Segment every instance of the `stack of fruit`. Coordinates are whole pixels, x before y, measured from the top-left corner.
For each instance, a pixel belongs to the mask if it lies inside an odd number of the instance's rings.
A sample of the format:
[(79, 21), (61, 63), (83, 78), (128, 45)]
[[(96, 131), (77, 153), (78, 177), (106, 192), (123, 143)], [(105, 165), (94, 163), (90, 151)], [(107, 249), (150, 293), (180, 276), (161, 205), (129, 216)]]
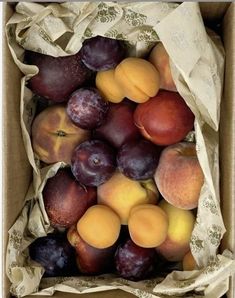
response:
[[(48, 180), (43, 191), (45, 209), (52, 226), (58, 231), (64, 228), (68, 239), (63, 238), (59, 232), (37, 239), (29, 248), (31, 258), (44, 266), (46, 275), (63, 275), (74, 274), (74, 267), (68, 265), (76, 261), (80, 274), (98, 274), (108, 272), (115, 272), (126, 279), (137, 280), (153, 276), (165, 262), (183, 262), (183, 269), (193, 269), (196, 265), (190, 252), (189, 242), (195, 221), (195, 211), (197, 207), (204, 176), (197, 158), (195, 144), (184, 141), (187, 134), (193, 129), (194, 115), (176, 89), (171, 74), (168, 55), (162, 44), (158, 42), (146, 59), (131, 57), (126, 57), (124, 44), (119, 41), (98, 36), (85, 41), (78, 54), (67, 57), (54, 57), (27, 51), (25, 57), (26, 63), (37, 65), (40, 72), (29, 80), (28, 85), (40, 98), (38, 103), (47, 101), (47, 107), (37, 114), (32, 125), (32, 144), (34, 152), (43, 163), (50, 164), (61, 161), (67, 162), (68, 167), (59, 170), (56, 175)], [(75, 255), (71, 252), (74, 247)]]

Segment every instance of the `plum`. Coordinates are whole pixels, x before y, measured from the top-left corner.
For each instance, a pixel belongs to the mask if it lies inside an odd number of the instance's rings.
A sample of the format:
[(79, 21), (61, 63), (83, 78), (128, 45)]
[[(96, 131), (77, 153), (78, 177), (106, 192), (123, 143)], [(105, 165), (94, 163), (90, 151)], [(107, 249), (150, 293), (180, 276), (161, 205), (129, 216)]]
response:
[(73, 122), (73, 123), (81, 128), (86, 129), (93, 129), (101, 125), (105, 118), (109, 108), (108, 103), (101, 96), (98, 90), (94, 88), (82, 88), (75, 91), (71, 96), (68, 102), (67, 107), (67, 113), (69, 117)]
[(139, 130), (135, 124), (134, 125), (133, 115), (136, 105), (128, 100), (126, 99), (120, 103), (116, 104), (112, 103), (109, 106), (109, 110), (107, 114), (106, 118), (103, 124), (94, 131), (94, 137), (108, 141), (114, 147), (118, 148), (126, 142), (140, 138), (140, 134)]
[(137, 140), (131, 141), (126, 143), (122, 145), (118, 152), (117, 157), (117, 165), (119, 169), (123, 174), (129, 178), (136, 180), (144, 180), (152, 178), (155, 172), (160, 156), (160, 147), (156, 146), (149, 141), (145, 140)]
[(108, 180), (113, 174), (116, 168), (116, 155), (112, 147), (102, 141), (98, 140), (89, 140), (84, 142), (77, 146), (72, 156), (72, 160), (71, 165), (72, 172), (76, 179), (86, 186), (98, 186), (102, 184)]
[(154, 248), (144, 248), (137, 246), (130, 238), (124, 243), (120, 244), (115, 254), (115, 264), (117, 272), (121, 277), (131, 280), (136, 281), (142, 280), (149, 277), (153, 274), (154, 270), (154, 266), (156, 254)]
[(85, 40), (81, 49), (81, 58), (84, 64), (90, 69), (95, 71), (108, 70), (116, 67), (119, 62), (124, 58), (125, 52), (122, 42), (117, 40), (105, 37), (100, 36), (96, 36), (89, 39)]
[(80, 52), (74, 55), (63, 57), (55, 57), (30, 51), (26, 51), (25, 56), (25, 63), (32, 65), (36, 65), (39, 69), (39, 73), (30, 79), (28, 85), (31, 90), (38, 95), (39, 95), (56, 102), (62, 102), (67, 101), (72, 92), (84, 84), (86, 80), (90, 78), (92, 72), (85, 66), (81, 60)]
[(59, 234), (48, 234), (47, 236), (36, 239), (29, 247), (29, 254), (31, 259), (39, 263), (45, 270), (44, 276), (47, 277), (63, 276), (67, 276), (76, 275), (77, 271), (75, 250), (69, 243), (64, 234), (57, 233)]
[(65, 168), (58, 171), (55, 176), (47, 180), (47, 182), (43, 190), (43, 198), (46, 212), (47, 212), (51, 225), (55, 227), (60, 227), (67, 228), (71, 226), (77, 222), (89, 207), (97, 203), (96, 196), (96, 188), (92, 187), (87, 187), (81, 186), (72, 174), (70, 168)]

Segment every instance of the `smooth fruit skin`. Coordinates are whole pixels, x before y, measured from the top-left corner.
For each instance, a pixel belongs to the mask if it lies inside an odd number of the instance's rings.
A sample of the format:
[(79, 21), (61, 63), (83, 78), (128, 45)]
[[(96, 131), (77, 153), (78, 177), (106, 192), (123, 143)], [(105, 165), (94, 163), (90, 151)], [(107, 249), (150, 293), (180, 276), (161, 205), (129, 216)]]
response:
[(95, 130), (94, 135), (96, 137), (107, 141), (116, 148), (118, 148), (126, 142), (128, 141), (135, 140), (139, 139), (141, 136), (138, 128), (134, 123), (133, 115), (136, 105), (128, 100), (125, 100), (120, 103), (114, 104), (111, 103), (109, 106), (109, 110), (107, 114), (106, 118), (102, 125)]
[(182, 142), (167, 147), (162, 151), (158, 166), (154, 175), (157, 186), (164, 199), (174, 206), (182, 209), (189, 210), (193, 209), (197, 207), (201, 189), (204, 182), (204, 175), (201, 168), (197, 157), (196, 148), (195, 144), (186, 142)]
[(51, 224), (54, 227), (60, 227), (67, 228), (76, 223), (90, 206), (96, 204), (96, 189), (91, 187), (85, 187), (80, 185), (73, 176), (69, 168), (59, 169), (55, 176), (47, 180), (47, 182), (43, 190), (43, 197), (45, 208)]
[(120, 233), (121, 225), (119, 216), (110, 208), (106, 206), (102, 205), (95, 205), (90, 207), (80, 219), (77, 224), (77, 230), (82, 239), (91, 246), (100, 249), (104, 249), (114, 245), (118, 238)]
[(31, 259), (39, 263), (45, 270), (44, 277), (67, 276), (74, 275), (78, 273), (76, 267), (75, 252), (74, 248), (70, 245), (65, 236), (58, 233), (59, 234), (48, 234), (47, 236), (38, 238), (29, 246), (29, 254)]
[(42, 96), (55, 102), (63, 102), (67, 101), (72, 92), (84, 84), (91, 76), (91, 72), (83, 63), (79, 52), (74, 55), (63, 57), (54, 57), (30, 51), (26, 51), (25, 56), (25, 60), (27, 64), (36, 65), (39, 69), (39, 73), (30, 79), (28, 85), (30, 89), (38, 95)]
[(67, 115), (65, 106), (61, 104), (57, 104), (46, 108), (41, 113), (37, 115), (32, 124), (32, 144), (33, 150), (38, 156), (40, 160), (48, 164), (64, 161), (63, 162), (70, 164), (71, 162), (71, 157), (73, 152), (77, 145), (86, 140), (90, 137), (90, 131), (82, 129), (73, 124)]
[(96, 87), (100, 92), (103, 97), (110, 102), (117, 103), (121, 102), (124, 98), (124, 95), (121, 88), (120, 87), (117, 83), (114, 76), (114, 69), (110, 69), (110, 70), (98, 72), (96, 76)]
[(136, 141), (132, 141), (124, 143), (119, 150), (117, 156), (117, 165), (119, 170), (126, 176), (132, 179), (137, 180), (144, 180), (153, 178), (153, 176), (157, 167), (160, 155), (160, 148), (156, 146), (152, 143), (146, 140), (138, 140)]
[(129, 99), (135, 102), (140, 103), (146, 102), (149, 98), (155, 96), (159, 89), (159, 83), (160, 79), (159, 74), (155, 67), (151, 63), (144, 59), (140, 58), (129, 57), (125, 59), (116, 67), (115, 72), (115, 79), (116, 81), (122, 89), (125, 96)]
[(114, 266), (114, 256), (117, 246), (116, 242), (113, 246), (103, 249), (99, 249), (91, 246), (84, 241), (83, 241), (77, 231), (76, 225), (70, 227), (67, 233), (67, 238), (71, 245), (75, 248), (76, 252), (76, 262), (80, 272), (83, 274), (87, 274), (91, 275), (104, 273), (111, 272)]
[(193, 129), (194, 121), (194, 115), (186, 104), (184, 100), (178, 93), (174, 92), (160, 90), (156, 96), (150, 99), (145, 103), (138, 105), (135, 111), (134, 115), (134, 119), (135, 123), (140, 130), (141, 134), (147, 139), (158, 145), (167, 146), (178, 142), (184, 139), (189, 132)]
[(132, 240), (128, 239), (128, 240), (119, 246), (116, 252), (115, 257), (115, 261), (117, 273), (123, 278), (131, 280), (136, 281), (142, 280), (151, 276), (155, 268), (154, 264), (156, 255), (154, 249), (148, 248), (143, 248), (136, 245)]
[(112, 147), (102, 141), (98, 140), (90, 140), (80, 144), (74, 151), (72, 157), (71, 166), (72, 172), (76, 179), (85, 185), (90, 186), (98, 186), (104, 183), (114, 174), (116, 167), (116, 155)]
[(141, 247), (148, 248), (154, 248), (162, 244), (165, 240), (167, 236), (168, 226), (168, 218), (166, 213), (162, 209), (155, 205), (149, 204), (141, 204), (132, 208), (130, 214), (128, 221), (128, 227), (131, 239), (137, 245)]
[(117, 171), (110, 179), (103, 184), (97, 188), (97, 196), (98, 204), (102, 204), (108, 206), (117, 213), (120, 218), (123, 225), (127, 224), (130, 212), (133, 207), (140, 204), (150, 203), (151, 204), (156, 204), (158, 199), (158, 191), (155, 185), (151, 179), (146, 181), (135, 181), (127, 177), (121, 173)]
[(157, 43), (155, 47), (152, 49), (148, 59), (148, 61), (152, 63), (156, 68), (159, 72), (160, 76), (160, 89), (164, 89), (170, 91), (177, 92), (177, 90), (174, 81), (172, 77), (169, 60), (169, 56), (164, 47), (162, 43)]
[(111, 69), (115, 68), (118, 63), (124, 58), (125, 52), (122, 42), (117, 40), (105, 37), (100, 36), (96, 36), (89, 39), (85, 40), (82, 47), (80, 51), (81, 53), (81, 58), (83, 62), (86, 66), (92, 70), (97, 71), (102, 71)]
[(185, 254), (185, 257), (184, 255), (182, 263), (183, 267), (183, 270), (186, 271), (191, 271), (196, 269), (197, 268), (197, 264), (190, 250)]
[(190, 249), (190, 241), (195, 222), (195, 218), (192, 211), (180, 209), (176, 207), (163, 200), (157, 205), (164, 210), (168, 217), (169, 223), (168, 231), (166, 240), (162, 244), (156, 248), (157, 252), (161, 254), (166, 260), (171, 261), (177, 262), (182, 261), (184, 256)]
[(86, 129), (90, 129), (88, 130), (94, 129), (99, 126), (104, 122), (109, 107), (107, 102), (103, 99), (99, 92), (96, 88), (80, 88), (71, 95), (67, 104), (67, 113), (72, 122), (81, 128)]

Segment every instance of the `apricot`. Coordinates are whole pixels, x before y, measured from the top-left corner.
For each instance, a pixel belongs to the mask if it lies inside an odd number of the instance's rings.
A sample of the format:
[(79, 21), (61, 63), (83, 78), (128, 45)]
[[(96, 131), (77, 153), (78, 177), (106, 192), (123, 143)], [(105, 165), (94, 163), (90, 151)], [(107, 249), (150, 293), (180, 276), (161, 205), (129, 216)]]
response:
[(73, 124), (67, 115), (65, 105), (54, 105), (47, 108), (37, 115), (33, 122), (32, 127), (32, 146), (34, 151), (38, 156), (40, 160), (48, 164), (49, 164), (61, 161), (71, 164), (71, 159), (72, 153), (77, 146), (84, 141), (89, 138), (90, 134), (89, 131), (80, 128)]
[(103, 97), (104, 98), (109, 101), (114, 103), (118, 103), (122, 101), (124, 97), (124, 95), (121, 88), (120, 87), (117, 83), (114, 77), (114, 69), (112, 69), (105, 71), (101, 71), (97, 73), (96, 78), (96, 86), (97, 88), (100, 92)]
[(130, 210), (136, 205), (148, 203), (153, 204), (157, 203), (158, 196), (158, 192), (156, 186), (152, 180), (142, 181), (136, 181), (126, 177), (125, 175), (117, 171), (108, 181), (98, 187), (97, 192), (98, 204), (101, 204), (109, 206), (112, 209), (119, 215), (122, 224), (126, 225), (129, 217)]
[(190, 250), (185, 254), (185, 257), (184, 255), (182, 263), (183, 267), (183, 270), (186, 271), (190, 271), (195, 270), (197, 265), (195, 260)]
[(160, 75), (160, 89), (165, 89), (165, 90), (177, 92), (177, 90), (174, 81), (172, 77), (169, 60), (169, 56), (165, 48), (162, 43), (157, 43), (157, 44), (152, 50), (149, 56), (148, 61), (152, 63), (155, 66), (158, 71)]
[(102, 205), (95, 205), (90, 207), (80, 219), (77, 224), (77, 230), (82, 239), (87, 243), (92, 246), (96, 248), (103, 249), (112, 246), (117, 240), (119, 236), (121, 227), (120, 219), (116, 213), (110, 208), (106, 206)]
[(204, 182), (204, 175), (198, 160), (196, 150), (196, 146), (192, 143), (182, 142), (166, 147), (162, 152), (160, 158), (159, 163), (154, 176), (159, 192), (162, 194), (163, 198), (175, 207), (188, 210), (193, 209), (197, 207), (201, 189)]
[(168, 226), (168, 218), (165, 212), (159, 207), (154, 205), (148, 204), (143, 204), (132, 208), (128, 222), (128, 227), (131, 239), (137, 245), (141, 247), (148, 248), (152, 248), (157, 246), (164, 242), (167, 236)]
[(168, 217), (169, 223), (166, 240), (160, 245), (156, 248), (157, 252), (161, 254), (166, 260), (171, 261), (182, 261), (185, 254), (189, 251), (190, 247), (189, 243), (190, 243), (191, 236), (195, 222), (195, 218), (192, 211), (180, 209), (173, 206), (164, 200), (162, 200), (158, 206), (166, 213)]
[(125, 96), (129, 99), (138, 103), (142, 103), (147, 101), (151, 97), (155, 96), (159, 90), (160, 78), (159, 74), (155, 67), (151, 63), (146, 60), (139, 58), (130, 57), (125, 59), (116, 67), (114, 75), (116, 81), (122, 89)]

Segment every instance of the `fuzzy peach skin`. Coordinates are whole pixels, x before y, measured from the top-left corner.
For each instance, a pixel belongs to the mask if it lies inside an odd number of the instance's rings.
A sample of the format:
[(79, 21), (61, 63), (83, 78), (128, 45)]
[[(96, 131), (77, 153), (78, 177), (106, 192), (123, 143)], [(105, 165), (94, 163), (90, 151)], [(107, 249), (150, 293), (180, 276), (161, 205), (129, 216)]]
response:
[(168, 218), (166, 213), (162, 209), (155, 205), (147, 204), (142, 204), (144, 205), (139, 205), (132, 208), (128, 221), (128, 227), (131, 239), (137, 245), (141, 247), (148, 248), (153, 248), (159, 245), (164, 242), (167, 236), (168, 226)]
[(146, 60), (139, 58), (130, 57), (125, 59), (115, 68), (115, 72), (114, 76), (116, 81), (121, 88), (125, 96), (129, 99), (138, 103), (142, 103), (147, 101), (151, 97), (155, 96), (159, 90), (160, 78), (159, 74), (155, 67), (151, 63)]
[(135, 181), (126, 177), (126, 176), (121, 173), (117, 171), (108, 181), (101, 185), (97, 189), (97, 199), (99, 204), (107, 205), (119, 215), (122, 224), (126, 225), (128, 220), (131, 209), (136, 205), (148, 203), (152, 204), (156, 204), (158, 199), (159, 194), (155, 184), (153, 180), (139, 181)]
[(124, 98), (124, 95), (122, 89), (117, 83), (114, 77), (114, 69), (110, 69), (110, 70), (98, 72), (96, 76), (96, 86), (97, 88), (105, 99), (110, 102), (117, 103), (121, 102)]
[(197, 267), (196, 261), (195, 260), (190, 250), (185, 254), (185, 256), (183, 258), (182, 264), (184, 272), (185, 271), (191, 271), (196, 269)]
[(66, 113), (66, 109), (64, 105), (54, 105), (47, 108), (37, 115), (33, 122), (32, 127), (32, 142), (33, 150), (38, 156), (40, 160), (48, 164), (49, 164), (61, 161), (71, 164), (71, 159), (72, 153), (76, 146), (82, 142), (88, 139), (90, 135), (89, 131), (82, 129), (73, 124)]
[(158, 71), (160, 75), (160, 89), (165, 89), (165, 90), (177, 92), (177, 90), (174, 82), (172, 77), (169, 60), (169, 56), (165, 49), (165, 48), (161, 42), (160, 42), (152, 49), (148, 59), (149, 63), (150, 62), (155, 66)]
[(166, 147), (162, 152), (160, 158), (159, 163), (154, 176), (159, 192), (162, 194), (163, 198), (175, 207), (188, 210), (193, 209), (197, 207), (201, 189), (204, 182), (204, 175), (198, 160), (196, 152), (196, 146), (192, 143), (182, 142)]
[(169, 224), (166, 239), (160, 246), (156, 247), (156, 251), (162, 255), (166, 260), (171, 261), (181, 261), (185, 255), (190, 249), (189, 243), (190, 243), (191, 236), (195, 222), (195, 218), (192, 211), (180, 209), (175, 207), (164, 200), (162, 200), (158, 205), (167, 215)]

